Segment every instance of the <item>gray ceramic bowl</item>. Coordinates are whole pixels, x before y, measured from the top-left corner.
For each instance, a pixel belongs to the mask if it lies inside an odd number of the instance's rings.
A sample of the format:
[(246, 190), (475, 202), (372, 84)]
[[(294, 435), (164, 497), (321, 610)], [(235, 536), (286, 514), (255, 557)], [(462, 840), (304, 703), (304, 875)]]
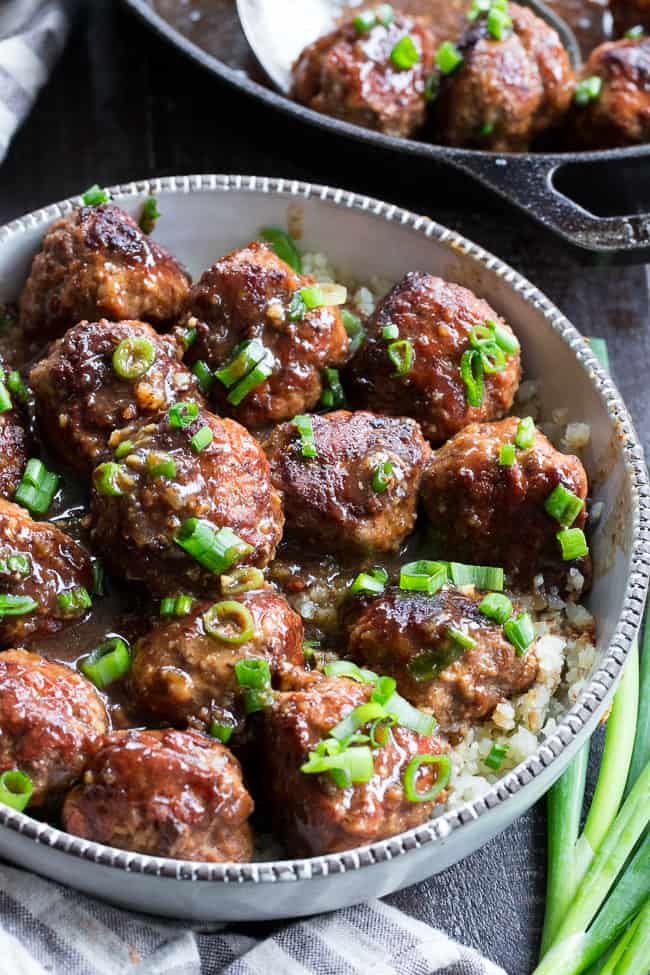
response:
[[(592, 496), (605, 506), (593, 539), (595, 582), (588, 602), (598, 621), (598, 664), (578, 700), (557, 729), (530, 757), (479, 798), (418, 828), (357, 850), (310, 859), (242, 864), (210, 864), (155, 858), (110, 848), (75, 837), (0, 805), (0, 854), (28, 868), (124, 906), (148, 912), (196, 920), (256, 920), (303, 915), (333, 909), (394, 891), (439, 871), (472, 852), (504, 828), (542, 796), (595, 727), (606, 706), (640, 622), (650, 567), (650, 499), (643, 455), (624, 404), (579, 333), (536, 288), (501, 261), (444, 227), (390, 205), (340, 190), (274, 179), (232, 176), (191, 176), (133, 183), (111, 189), (112, 197), (135, 216), (147, 195), (156, 194), (162, 215), (154, 235), (197, 274), (227, 250), (249, 241), (263, 225), (286, 224), (288, 214), (304, 223), (303, 247), (327, 253), (334, 264), (362, 280), (375, 276), (396, 280), (409, 269), (428, 270), (476, 290), (512, 323), (522, 343), (526, 375), (539, 379), (545, 408), (566, 407), (570, 418), (590, 423), (592, 436), (585, 458), (592, 481)], [(48, 224), (80, 202), (78, 198), (53, 205), (0, 228), (0, 302), (17, 298), (32, 257)]]

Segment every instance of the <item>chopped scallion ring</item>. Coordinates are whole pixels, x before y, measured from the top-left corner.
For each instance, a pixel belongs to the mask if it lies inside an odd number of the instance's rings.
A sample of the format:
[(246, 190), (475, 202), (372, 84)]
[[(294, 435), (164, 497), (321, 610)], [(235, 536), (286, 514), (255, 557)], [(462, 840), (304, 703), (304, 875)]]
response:
[(267, 354), (266, 358), (259, 362), (229, 393), (227, 399), (232, 405), (239, 406), (246, 396), (264, 382), (273, 373), (273, 360), (271, 356)]
[(387, 340), (393, 340), (399, 338), (399, 329), (397, 325), (391, 323), (382, 327), (381, 333), (382, 339)]
[(439, 74), (434, 72), (427, 79), (423, 92), (423, 98), (425, 102), (430, 103), (436, 100), (440, 91), (440, 78)]
[(323, 390), (320, 401), (321, 406), (327, 409), (337, 409), (345, 406), (345, 393), (340, 380), (339, 370), (331, 367), (326, 367), (321, 370), (321, 375), (323, 386)]
[(33, 514), (43, 514), (47, 512), (59, 487), (60, 477), (56, 474), (49, 472), (39, 459), (33, 458), (28, 461), (21, 481), (14, 495), (14, 501), (26, 508)]
[(373, 685), (377, 683), (378, 675), (372, 671), (361, 668), (356, 664), (350, 661), (344, 660), (337, 660), (329, 663), (325, 666), (324, 671), (325, 675), (331, 677), (347, 677), (360, 683), (371, 684)]
[(172, 406), (168, 412), (168, 419), (170, 427), (177, 429), (184, 429), (190, 426), (192, 422), (196, 419), (199, 413), (199, 405), (191, 400), (186, 402), (180, 402)]
[(420, 591), (433, 594), (439, 591), (448, 582), (448, 573), (446, 564), (438, 561), (420, 560), (402, 566), (400, 572), (399, 586), (401, 590), (411, 591)]
[(499, 456), (498, 460), (499, 466), (511, 466), (514, 464), (516, 453), (514, 444), (507, 443), (501, 445), (499, 449)]
[(350, 594), (356, 595), (369, 594), (378, 594), (383, 593), (388, 578), (388, 574), (383, 568), (375, 568), (367, 572), (362, 572), (358, 574), (352, 583), (349, 590)]
[(234, 569), (234, 570), (227, 575), (222, 575), (220, 580), (222, 593), (225, 595), (234, 595), (264, 587), (264, 576), (261, 570), (255, 567), (249, 566)]
[(215, 574), (221, 574), (229, 569), (252, 551), (253, 547), (238, 536), (228, 526), (217, 529), (208, 521), (196, 518), (191, 518), (182, 523), (174, 541), (202, 566)]
[(374, 701), (370, 701), (356, 707), (344, 718), (333, 727), (329, 732), (330, 737), (339, 740), (346, 739), (367, 724), (377, 719), (386, 717), (386, 712), (384, 708), (380, 703)]
[(533, 621), (529, 613), (525, 612), (521, 612), (517, 616), (510, 619), (504, 624), (504, 634), (506, 638), (514, 647), (517, 656), (523, 656), (529, 647), (535, 641), (535, 630)]
[(372, 777), (374, 769), (371, 749), (365, 745), (356, 745), (331, 755), (319, 754), (315, 751), (309, 753), (307, 762), (300, 766), (301, 773), (310, 774), (318, 774), (324, 772), (330, 772), (337, 786), (344, 788), (351, 784), (368, 782)]
[(501, 744), (495, 743), (492, 746), (490, 751), (484, 760), (484, 765), (492, 770), (497, 771), (500, 769), (510, 747), (508, 744)]
[(534, 443), (536, 430), (534, 420), (530, 417), (525, 417), (519, 421), (515, 436), (515, 444), (520, 449), (528, 449), (532, 447)]
[[(449, 782), (451, 775), (451, 762), (448, 755), (418, 754), (410, 760), (404, 772), (402, 782), (406, 799), (411, 802), (431, 802), (445, 789)], [(436, 768), (436, 776), (433, 785), (425, 791), (419, 791), (416, 783), (418, 774), (422, 766), (432, 766)]]
[(313, 427), (312, 419), (307, 413), (295, 416), (292, 422), (296, 428), (300, 436), (301, 446), (301, 453), (303, 457), (312, 459), (317, 457), (317, 451)]
[(93, 581), (93, 586), (92, 591), (94, 595), (101, 596), (105, 595), (105, 571), (102, 562), (97, 558), (93, 558), (91, 565)]
[(477, 20), (481, 14), (486, 13), (489, 11), (491, 4), (491, 0), (473, 0), (465, 18), (471, 22)]
[(387, 744), (390, 737), (390, 729), (397, 724), (396, 716), (387, 714), (382, 717), (379, 717), (373, 721), (368, 732), (370, 740), (370, 744), (372, 748), (376, 748), (383, 747)]
[(372, 488), (375, 493), (383, 493), (388, 489), (393, 471), (393, 465), (391, 461), (386, 460), (374, 469), (372, 479)]
[(501, 625), (505, 623), (511, 616), (513, 611), (512, 603), (509, 598), (502, 593), (492, 592), (486, 595), (479, 606), (479, 610), (483, 615)]
[(512, 19), (507, 12), (501, 9), (493, 4), (488, 12), (487, 19), (487, 25), (488, 33), (496, 40), (501, 40), (507, 36), (513, 25)]
[(27, 577), (31, 575), (32, 569), (30, 557), (21, 554), (10, 555), (7, 559), (0, 560), (0, 574), (15, 575), (22, 577)]
[(80, 662), (80, 668), (86, 677), (97, 687), (102, 690), (126, 676), (130, 667), (130, 653), (127, 643), (119, 637), (112, 637), (104, 642), (88, 656)]
[(153, 233), (157, 221), (160, 217), (160, 213), (157, 206), (157, 201), (155, 197), (151, 196), (144, 201), (142, 208), (139, 224), (141, 230), (148, 235)]
[(271, 674), (268, 662), (262, 658), (250, 658), (237, 661), (234, 666), (236, 678), (241, 687), (257, 690), (263, 690), (271, 687)]
[(95, 184), (82, 194), (82, 199), (85, 206), (96, 206), (109, 201), (109, 196), (106, 190), (102, 189), (98, 184)]
[(202, 615), (204, 629), (212, 637), (230, 645), (239, 645), (245, 643), (253, 637), (255, 630), (254, 619), (249, 609), (241, 603), (234, 600), (227, 600), (215, 604)]
[(253, 339), (236, 346), (233, 357), (229, 364), (215, 373), (216, 377), (228, 390), (249, 374), (265, 356), (267, 351), (261, 340)]
[(120, 342), (114, 351), (112, 359), (114, 372), (123, 380), (135, 380), (146, 374), (154, 363), (156, 356), (156, 351), (152, 341), (142, 336), (130, 336)]
[(235, 725), (222, 724), (214, 720), (210, 723), (209, 732), (210, 736), (215, 738), (224, 744), (227, 744), (235, 730)]
[(203, 426), (190, 440), (191, 447), (194, 452), (199, 453), (206, 449), (211, 443), (213, 439), (213, 432), (209, 426)]
[(174, 479), (177, 475), (177, 470), (175, 462), (172, 456), (166, 453), (152, 452), (147, 455), (147, 469), (148, 473), (152, 478), (163, 477), (169, 479)]
[(446, 632), (449, 638), (450, 638), (461, 647), (466, 650), (471, 649), (476, 646), (477, 641), (463, 630), (453, 627), (448, 627)]
[(12, 370), (7, 377), (6, 384), (10, 393), (23, 403), (27, 402), (30, 396), (30, 389), (23, 381), (19, 371), (17, 370)]
[(98, 466), (93, 473), (93, 483), (98, 493), (107, 496), (121, 496), (125, 493), (123, 489), (126, 486), (125, 481), (125, 469), (119, 464), (112, 462), (107, 462)]
[(364, 11), (353, 18), (353, 24), (359, 33), (366, 33), (378, 26), (388, 27), (394, 20), (394, 10), (390, 4), (381, 4), (374, 10)]
[(194, 343), (198, 336), (198, 331), (196, 327), (188, 327), (179, 332), (179, 338), (184, 350), (187, 351)]
[(12, 769), (3, 772), (0, 776), (0, 803), (21, 812), (27, 807), (33, 792), (33, 784), (31, 778), (25, 773), (17, 769)]
[(244, 690), (243, 695), (243, 703), (246, 714), (250, 714), (261, 711), (270, 706), (273, 702), (273, 695), (270, 688), (263, 690), (257, 690), (249, 688)]
[(584, 532), (579, 528), (566, 528), (555, 534), (561, 548), (562, 558), (565, 561), (571, 561), (576, 559), (585, 557), (589, 555), (589, 549)]
[(399, 378), (407, 374), (410, 370), (415, 357), (415, 352), (412, 343), (407, 339), (402, 339), (390, 343), (387, 350), (388, 356), (396, 371), (391, 375), (395, 378)]
[(9, 412), (13, 407), (10, 393), (4, 381), (4, 373), (0, 369), (0, 413)]
[(260, 234), (262, 240), (269, 243), (274, 253), (300, 275), (303, 269), (301, 256), (294, 240), (288, 233), (279, 227), (269, 226), (261, 229)]
[(206, 363), (202, 360), (198, 360), (193, 366), (192, 371), (198, 382), (201, 392), (208, 393), (215, 380), (215, 376), (214, 375)]
[(562, 484), (558, 483), (546, 500), (544, 505), (546, 512), (560, 524), (564, 527), (570, 527), (584, 507), (584, 501), (568, 489)]
[(159, 612), (161, 617), (172, 617), (181, 618), (190, 614), (194, 601), (193, 597), (188, 594), (180, 594), (175, 597), (167, 597), (162, 599)]
[(484, 372), (483, 361), (481, 354), (477, 349), (468, 349), (463, 354), (461, 358), (460, 371), (461, 378), (465, 386), (467, 403), (472, 407), (480, 407), (483, 401), (484, 395), (484, 381), (483, 376)]
[(431, 735), (437, 724), (435, 717), (417, 709), (394, 690), (384, 703), (385, 712), (395, 716), (399, 725), (424, 736)]
[(576, 84), (574, 95), (574, 101), (577, 105), (582, 107), (587, 105), (591, 102), (600, 98), (603, 90), (603, 80), (599, 75), (594, 75), (583, 79)]
[(134, 448), (134, 444), (132, 440), (128, 439), (121, 442), (114, 451), (115, 460), (121, 460), (130, 454)]
[(411, 35), (407, 34), (393, 46), (390, 55), (390, 59), (393, 65), (400, 70), (408, 70), (414, 67), (420, 60), (420, 54), (416, 45)]
[(75, 587), (75, 588), (65, 591), (57, 595), (57, 601), (59, 608), (64, 615), (75, 616), (79, 616), (92, 606), (92, 599), (85, 587)]
[(448, 75), (454, 72), (463, 62), (463, 56), (455, 44), (450, 41), (445, 41), (439, 47), (436, 53), (436, 62), (442, 74)]
[(478, 566), (452, 562), (449, 565), (449, 573), (454, 586), (461, 587), (471, 585), (478, 589), (502, 592), (504, 587), (504, 570), (500, 567)]
[(7, 616), (21, 616), (32, 612), (38, 608), (38, 604), (32, 597), (9, 594), (0, 594), (0, 620)]
[(341, 318), (349, 340), (349, 350), (350, 356), (354, 355), (364, 343), (366, 336), (366, 332), (359, 317), (346, 309), (341, 310)]

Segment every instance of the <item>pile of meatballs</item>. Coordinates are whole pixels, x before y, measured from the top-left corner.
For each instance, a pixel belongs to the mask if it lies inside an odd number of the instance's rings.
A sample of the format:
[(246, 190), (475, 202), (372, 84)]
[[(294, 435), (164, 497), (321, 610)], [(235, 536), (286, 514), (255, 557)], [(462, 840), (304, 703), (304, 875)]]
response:
[(393, 136), (417, 136), (438, 144), (501, 152), (523, 152), (530, 148), (545, 150), (594, 149), (629, 146), (650, 141), (650, 36), (650, 3), (646, 0), (610, 0), (618, 40), (595, 47), (577, 76), (556, 31), (528, 8), (505, 0), (467, 0), (464, 32), (441, 41), (434, 17), (410, 16), (385, 3), (366, 10), (306, 47), (293, 66), (291, 97), (322, 113)]
[[(520, 419), (509, 415), (521, 376), (519, 344), (508, 323), (470, 290), (421, 271), (407, 273), (364, 322), (351, 315), (339, 290), (322, 288), (260, 240), (220, 257), (193, 285), (183, 267), (109, 200), (76, 208), (48, 229), (21, 295), (17, 313), (22, 362), (3, 362), (3, 379), (21, 374), (0, 417), (0, 773), (18, 771), (32, 783), (27, 810), (87, 839), (142, 853), (203, 861), (248, 861), (254, 856), (254, 827), (274, 835), (291, 857), (351, 849), (427, 821), (447, 794), (450, 749), (472, 722), (487, 718), (499, 703), (531, 686), (538, 670), (534, 638), (522, 649), (506, 638), (503, 624), (480, 609), (485, 592), (448, 581), (429, 591), (400, 588), (397, 571), (372, 569), (386, 559), (398, 564), (420, 517), (448, 561), (504, 569), (513, 614), (535, 575), (561, 591), (572, 568), (589, 578), (589, 553), (566, 561), (546, 500), (560, 489), (575, 499), (574, 528), (585, 527), (587, 478), (580, 459), (559, 452), (531, 423), (526, 444), (517, 442)], [(372, 585), (354, 585), (337, 601), (338, 625), (326, 664), (305, 637), (303, 621), (271, 574), (276, 553), (288, 544), (294, 552), (346, 560)], [(128, 667), (112, 681), (55, 653), (97, 609), (97, 559), (116, 584), (141, 598), (139, 631), (128, 650)], [(26, 480), (37, 484), (35, 506), (46, 488), (32, 467), (39, 455), (88, 494), (78, 538), (20, 504)], [(477, 336), (498, 331), (509, 350), (484, 370), (482, 398), (470, 397), (462, 364)], [(365, 775), (336, 766), (341, 749), (372, 759)], [(346, 408), (324, 409), (324, 390), (344, 389)], [(425, 654), (430, 672), (412, 667)], [(401, 342), (402, 358), (387, 353)]]

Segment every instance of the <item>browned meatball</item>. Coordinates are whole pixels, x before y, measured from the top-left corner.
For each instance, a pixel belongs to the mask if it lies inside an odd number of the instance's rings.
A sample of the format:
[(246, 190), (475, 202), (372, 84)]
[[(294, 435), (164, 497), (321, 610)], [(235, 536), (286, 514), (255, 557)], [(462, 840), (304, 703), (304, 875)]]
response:
[(41, 249), (34, 258), (29, 277), (20, 298), (20, 321), (28, 338), (38, 346), (63, 334), (68, 328), (82, 320), (97, 321), (102, 318), (116, 321), (142, 319), (157, 327), (168, 327), (176, 321), (189, 288), (189, 277), (170, 254), (143, 233), (131, 217), (115, 205), (108, 203), (95, 206), (85, 206), (56, 221), (45, 234)]
[[(408, 137), (424, 123), (426, 110), (426, 84), (432, 70), (434, 51), (434, 37), (428, 18), (407, 16), (397, 13), (388, 25), (377, 23), (366, 31), (359, 31), (352, 21), (343, 24), (305, 48), (294, 65), (291, 96), (316, 111), (394, 136)], [(400, 65), (398, 44), (414, 48), (413, 64)]]
[[(443, 731), (454, 733), (462, 732), (470, 722), (489, 716), (500, 702), (516, 693), (523, 692), (534, 682), (537, 672), (537, 661), (533, 644), (522, 657), (517, 655), (514, 646), (505, 639), (503, 628), (480, 613), (478, 607), (484, 595), (467, 595), (451, 587), (446, 586), (435, 595), (389, 590), (377, 599), (360, 601), (349, 609), (351, 620), (348, 632), (348, 651), (355, 660), (396, 679), (400, 693), (415, 705), (433, 713)], [(476, 642), (467, 650), (450, 633), (450, 628), (466, 635)]]
[(313, 458), (303, 457), (300, 434), (293, 423), (286, 423), (274, 429), (265, 446), (270, 463), (272, 480), (282, 497), (289, 531), (329, 551), (354, 550), (365, 552), (396, 550), (415, 525), (417, 497), (424, 468), (431, 452), (416, 422), (410, 419), (376, 416), (371, 413), (339, 411), (322, 416), (311, 416), (316, 452)]
[[(112, 431), (138, 420), (153, 417), (179, 401), (204, 402), (197, 380), (181, 361), (183, 350), (172, 336), (159, 336), (149, 325), (134, 321), (111, 323), (104, 320), (96, 323), (83, 322), (69, 330), (32, 369), (29, 379), (36, 398), (39, 420), (50, 444), (78, 473), (87, 474), (102, 460), (110, 459), (112, 453), (106, 445)], [(115, 351), (121, 343), (130, 343), (135, 352), (132, 362), (127, 362), (126, 372), (141, 373), (130, 379), (118, 374), (113, 359)], [(145, 357), (140, 361), (137, 354), (140, 346)], [(147, 368), (148, 357), (154, 359)], [(117, 368), (125, 371), (118, 361)]]
[[(579, 568), (588, 578), (590, 571), (589, 558), (562, 563), (560, 546), (556, 537), (561, 525), (546, 512), (544, 505), (552, 491), (560, 484), (584, 501), (587, 495), (587, 475), (579, 458), (558, 452), (543, 434), (536, 430), (533, 445), (525, 450), (517, 449), (513, 465), (499, 465), (500, 446), (514, 443), (519, 421), (515, 416), (497, 423), (472, 424), (449, 441), (436, 452), (423, 480), (422, 495), (426, 512), (433, 527), (439, 533), (441, 548), (447, 558), (471, 563), (503, 566), (517, 586), (526, 587), (537, 573), (547, 570), (564, 574), (571, 567)], [(573, 523), (573, 528), (584, 528), (587, 513), (584, 506)]]
[(601, 45), (592, 52), (582, 72), (583, 79), (600, 78), (602, 83), (601, 90), (584, 104), (577, 103), (568, 124), (570, 135), (582, 148), (595, 148), (621, 147), (650, 141), (650, 38), (624, 40)]
[(295, 320), (291, 320), (289, 306), (294, 295), (302, 288), (315, 282), (311, 275), (299, 275), (264, 244), (254, 241), (248, 247), (232, 252), (214, 264), (191, 290), (188, 304), (190, 320), (196, 318), (197, 338), (189, 350), (189, 361), (204, 360), (213, 370), (219, 370), (232, 360), (241, 343), (257, 340), (265, 350), (265, 360), (272, 369), (270, 376), (252, 389), (237, 406), (228, 400), (234, 394), (218, 379), (213, 383), (212, 392), (218, 405), (248, 427), (259, 427), (270, 422), (279, 422), (314, 407), (318, 403), (322, 390), (321, 369), (329, 365), (336, 366), (346, 358), (348, 339), (338, 308), (334, 306), (316, 307)]
[(609, 6), (613, 15), (616, 33), (620, 36), (626, 31), (635, 27), (643, 27), (646, 31), (650, 31), (650, 0), (610, 0)]
[[(501, 417), (510, 409), (521, 375), (519, 350), (507, 356), (502, 371), (484, 376), (484, 392), (481, 405), (474, 408), (468, 404), (467, 393), (460, 371), (462, 355), (471, 348), (470, 335), (474, 327), (493, 321), (513, 339), (510, 329), (490, 306), (467, 289), (423, 272), (409, 272), (379, 304), (369, 321), (366, 342), (351, 363), (349, 376), (355, 401), (380, 413), (412, 416), (418, 421), (425, 436), (435, 443), (443, 441), (471, 422)], [(412, 362), (403, 375), (397, 375), (396, 365), (389, 355), (395, 341), (411, 343)], [(398, 338), (385, 338), (385, 329), (392, 327), (400, 332)]]
[[(28, 457), (31, 442), (25, 412), (15, 395), (11, 394), (5, 385), (6, 392), (10, 399), (12, 404), (10, 408), (0, 413), (0, 496), (8, 499), (12, 497), (22, 477)], [(10, 370), (0, 355), (0, 382), (7, 380)]]
[[(312, 856), (348, 849), (382, 839), (413, 827), (429, 819), (437, 802), (444, 800), (446, 794), (442, 790), (432, 802), (410, 802), (404, 794), (403, 775), (410, 761), (420, 753), (438, 755), (444, 750), (437, 737), (420, 735), (400, 726), (393, 727), (385, 744), (373, 751), (374, 774), (368, 782), (342, 788), (336, 785), (328, 773), (310, 774), (300, 771), (310, 753), (353, 708), (368, 701), (372, 688), (343, 678), (328, 679), (314, 672), (300, 690), (279, 694), (273, 705), (264, 712), (265, 732), (260, 740), (264, 749), (265, 782), (274, 826), (292, 856)], [(421, 793), (433, 786), (440, 771), (435, 765), (422, 765), (415, 785)]]
[(443, 78), (436, 106), (438, 136), (444, 143), (455, 146), (480, 147), (498, 152), (525, 151), (533, 138), (558, 122), (569, 107), (575, 83), (568, 56), (556, 31), (548, 24), (525, 7), (510, 2), (508, 8), (513, 28), (505, 32), (502, 40), (497, 40), (488, 32), (486, 15), (482, 15), (462, 36), (457, 46), (464, 60), (457, 69)]
[(28, 636), (52, 634), (83, 616), (86, 611), (82, 608), (67, 609), (58, 598), (82, 586), (90, 593), (92, 587), (92, 572), (89, 558), (85, 550), (53, 524), (33, 521), (25, 509), (0, 499), (0, 601), (3, 594), (13, 601), (19, 598), (25, 600), (25, 606), (16, 606), (7, 610), (5, 615), (0, 614), (0, 646), (19, 645)]
[[(241, 692), (234, 669), (238, 661), (250, 658), (267, 660), (273, 674), (286, 667), (304, 667), (302, 620), (290, 607), (284, 598), (268, 588), (225, 597), (243, 606), (252, 618), (253, 634), (242, 643), (229, 642), (245, 623), (234, 625), (234, 617), (226, 615), (222, 624), (215, 617), (211, 600), (195, 603), (190, 614), (184, 618), (158, 623), (136, 643), (131, 671), (131, 687), (140, 705), (147, 710), (173, 723), (198, 722), (209, 726), (212, 719), (224, 724), (224, 712), (239, 718), (241, 711)], [(218, 632), (222, 625), (226, 640), (219, 639)]]
[(108, 718), (104, 704), (92, 684), (72, 669), (22, 650), (11, 650), (0, 654), (0, 773), (17, 768), (32, 779), (33, 791), (29, 806), (38, 806), (55, 801), (79, 779), (95, 742), (108, 728)]
[[(262, 567), (271, 561), (282, 532), (283, 518), (280, 501), (271, 484), (268, 462), (261, 447), (245, 429), (232, 420), (219, 418), (202, 408), (188, 426), (175, 426), (168, 414), (117, 433), (109, 441), (114, 449), (127, 442), (129, 452), (110, 468), (101, 465), (94, 470), (91, 497), (91, 537), (118, 575), (146, 584), (153, 593), (177, 593), (179, 589), (210, 593), (218, 591), (219, 575), (227, 567), (199, 562), (176, 540), (180, 529), (191, 519), (198, 519), (197, 530), (212, 536), (220, 530), (231, 563), (244, 563)], [(196, 435), (212, 438), (204, 446), (192, 440)]]
[(67, 795), (63, 809), (63, 823), (67, 832), (98, 842), (124, 849), (156, 856), (215, 862), (250, 860), (253, 850), (253, 836), (248, 820), (253, 810), (253, 802), (243, 783), (240, 764), (230, 751), (218, 742), (196, 732), (143, 730), (114, 732), (102, 738), (86, 768), (83, 782)]

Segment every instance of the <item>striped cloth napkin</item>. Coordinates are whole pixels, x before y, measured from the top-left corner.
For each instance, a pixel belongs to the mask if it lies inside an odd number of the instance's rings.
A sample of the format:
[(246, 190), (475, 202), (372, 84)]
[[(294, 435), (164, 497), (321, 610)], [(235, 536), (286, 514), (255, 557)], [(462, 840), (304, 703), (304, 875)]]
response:
[(67, 34), (69, 23), (65, 0), (0, 0), (0, 161), (4, 158), (13, 135), (28, 113), (39, 91), (47, 80), (51, 69), (63, 48)]

